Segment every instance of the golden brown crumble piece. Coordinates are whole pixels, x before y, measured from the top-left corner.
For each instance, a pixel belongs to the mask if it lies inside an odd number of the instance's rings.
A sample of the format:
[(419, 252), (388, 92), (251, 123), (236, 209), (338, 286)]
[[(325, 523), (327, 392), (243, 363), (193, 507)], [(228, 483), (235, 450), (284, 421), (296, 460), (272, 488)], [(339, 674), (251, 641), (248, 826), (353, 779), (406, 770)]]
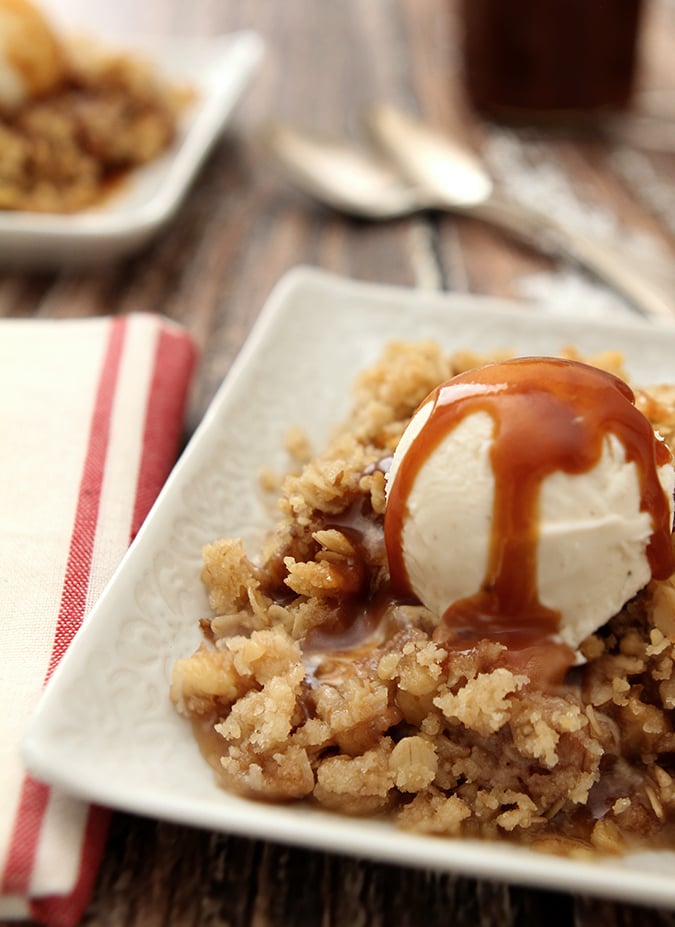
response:
[[(397, 601), (388, 594), (388, 570), (383, 542), (384, 469), (409, 419), (428, 391), (453, 374), (498, 357), (465, 352), (447, 357), (437, 344), (394, 342), (355, 382), (353, 411), (320, 454), (307, 459), (307, 445), (298, 433), (288, 444), (295, 462), (303, 466), (283, 480), (277, 525), (259, 563), (251, 562), (239, 540), (218, 541), (205, 547), (203, 577), (215, 615), (206, 623), (207, 643), (174, 669), (172, 698), (178, 710), (193, 721), (200, 738), (208, 719), (208, 753), (219, 782), (228, 789), (265, 800), (307, 800), (345, 814), (389, 814), (402, 828), (431, 834), (508, 837), (549, 853), (619, 853), (635, 841), (667, 839), (675, 810), (673, 709), (675, 705), (675, 581), (653, 582), (581, 647), (586, 662), (569, 672), (565, 685), (542, 690), (525, 671), (510, 668), (502, 645), (486, 641), (468, 652), (455, 651), (432, 637), (434, 623), (424, 606)], [(639, 391), (638, 404), (668, 440), (675, 434), (675, 387)], [(622, 376), (622, 357), (607, 351), (591, 361)], [(575, 348), (565, 348), (565, 356), (581, 359)]]

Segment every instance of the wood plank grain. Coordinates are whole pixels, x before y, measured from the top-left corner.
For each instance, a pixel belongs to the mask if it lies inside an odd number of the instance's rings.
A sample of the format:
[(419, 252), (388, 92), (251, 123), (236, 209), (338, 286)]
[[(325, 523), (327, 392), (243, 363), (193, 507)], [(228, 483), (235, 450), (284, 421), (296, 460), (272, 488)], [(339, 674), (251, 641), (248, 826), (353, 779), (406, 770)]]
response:
[[(173, 222), (149, 247), (133, 258), (91, 271), (40, 274), (0, 273), (0, 317), (71, 317), (116, 312), (159, 311), (189, 327), (203, 352), (188, 420), (193, 428), (237, 354), (274, 284), (290, 268), (303, 262), (364, 280), (510, 296), (518, 295), (518, 278), (540, 272), (553, 273), (555, 265), (478, 223), (440, 214), (376, 225), (349, 220), (315, 204), (291, 188), (266, 155), (261, 132), (269, 118), (285, 118), (324, 132), (362, 138), (361, 113), (374, 102), (390, 100), (417, 112), (481, 150), (493, 131), (473, 117), (463, 100), (455, 0), (284, 0), (284, 4), (261, 0), (155, 0), (139, 7), (137, 25), (145, 31), (210, 34), (244, 28), (259, 30), (267, 45), (266, 61), (224, 137), (217, 144)], [(382, 864), (187, 828), (116, 813), (104, 864), (84, 924), (88, 927), (299, 927), (416, 926), (583, 927), (675, 926), (675, 914)], [(663, 217), (634, 194), (612, 151), (601, 142), (548, 138), (537, 152), (542, 164), (555, 165), (594, 202), (618, 215), (626, 227), (641, 229), (670, 246)], [(645, 81), (675, 87), (675, 67), (666, 29), (675, 30), (672, 1), (655, 2), (646, 35), (651, 49)], [(673, 183), (673, 160), (652, 157), (646, 162), (665, 183)], [(123, 26), (128, 8), (113, 4), (106, 9), (106, 21)], [(63, 0), (72, 15), (89, 10), (85, 0)]]

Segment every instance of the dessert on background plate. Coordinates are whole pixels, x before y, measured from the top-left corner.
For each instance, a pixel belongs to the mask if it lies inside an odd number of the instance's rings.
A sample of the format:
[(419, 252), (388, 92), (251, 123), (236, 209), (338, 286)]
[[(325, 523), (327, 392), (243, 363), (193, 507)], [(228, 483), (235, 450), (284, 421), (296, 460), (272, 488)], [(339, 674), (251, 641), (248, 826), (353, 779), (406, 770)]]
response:
[(191, 98), (191, 90), (168, 83), (151, 64), (134, 55), (97, 46), (91, 39), (71, 39), (58, 35), (36, 6), (25, 0), (0, 0), (0, 209), (50, 213), (71, 213), (96, 205), (113, 193), (128, 171), (158, 157), (174, 141), (179, 115)]
[(296, 432), (289, 446), (299, 466), (283, 480), (279, 522), (259, 561), (253, 562), (238, 539), (215, 541), (205, 548), (203, 574), (214, 616), (201, 621), (205, 641), (193, 655), (175, 663), (171, 695), (179, 711), (191, 720), (202, 750), (222, 787), (254, 798), (277, 801), (307, 800), (347, 814), (391, 815), (402, 828), (433, 834), (504, 837), (557, 853), (619, 852), (636, 843), (671, 844), (675, 790), (671, 776), (675, 591), (671, 539), (673, 470), (668, 444), (675, 433), (675, 390), (665, 387), (630, 393), (616, 355), (512, 360), (443, 353), (436, 343), (397, 342), (356, 381), (353, 412), (322, 453), (314, 456)]

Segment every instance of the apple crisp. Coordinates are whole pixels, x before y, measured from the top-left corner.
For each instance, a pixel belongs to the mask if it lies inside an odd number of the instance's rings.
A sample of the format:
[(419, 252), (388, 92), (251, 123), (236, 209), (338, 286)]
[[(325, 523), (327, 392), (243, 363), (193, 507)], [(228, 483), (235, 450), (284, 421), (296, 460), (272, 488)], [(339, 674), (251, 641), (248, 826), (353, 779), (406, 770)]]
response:
[(82, 42), (64, 45), (64, 68), (62, 77), (47, 91), (39, 94), (16, 109), (0, 114), (0, 209), (55, 213), (71, 213), (95, 205), (117, 189), (129, 170), (153, 160), (170, 145), (175, 136), (178, 116), (190, 98), (191, 91), (166, 84), (148, 63), (129, 55), (104, 52)]
[[(463, 352), (447, 356), (436, 343), (395, 342), (356, 380), (351, 415), (334, 433), (325, 451), (313, 456), (297, 431), (289, 442), (298, 466), (281, 481), (279, 520), (259, 561), (254, 562), (238, 539), (217, 540), (205, 548), (203, 574), (213, 615), (200, 621), (205, 639), (196, 653), (175, 663), (170, 695), (178, 711), (192, 722), (199, 743), (221, 786), (239, 794), (267, 801), (308, 801), (328, 809), (354, 815), (389, 815), (402, 828), (429, 834), (513, 839), (545, 851), (572, 854), (618, 852), (647, 839), (652, 846), (670, 840), (675, 798), (672, 758), (675, 742), (671, 712), (675, 704), (675, 579), (653, 581), (580, 647), (585, 662), (569, 670), (563, 684), (542, 684), (536, 663), (513, 664), (504, 645), (487, 639), (466, 650), (453, 650), (434, 634), (436, 620), (418, 601), (397, 599), (391, 592), (384, 543), (385, 474), (396, 445), (418, 405), (433, 388), (450, 377), (494, 359)], [(675, 386), (636, 391), (637, 404), (669, 445), (675, 436)], [(621, 356), (608, 353), (585, 360), (624, 378)]]

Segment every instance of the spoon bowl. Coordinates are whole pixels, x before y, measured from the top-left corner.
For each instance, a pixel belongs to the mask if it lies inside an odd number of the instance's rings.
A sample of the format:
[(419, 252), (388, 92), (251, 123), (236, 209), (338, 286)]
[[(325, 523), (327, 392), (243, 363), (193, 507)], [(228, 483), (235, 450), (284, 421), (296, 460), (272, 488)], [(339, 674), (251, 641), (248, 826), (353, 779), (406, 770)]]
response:
[(380, 220), (394, 219), (431, 208), (433, 204), (428, 194), (406, 180), (389, 164), (375, 153), (356, 146), (325, 138), (275, 123), (266, 131), (265, 142), (270, 152), (284, 166), (294, 186), (338, 210), (357, 217)]
[(439, 132), (395, 107), (386, 103), (372, 108), (366, 117), (366, 124), (373, 141), (407, 181), (422, 187), (446, 208), (464, 210), (484, 204), (495, 192), (492, 179), (474, 152), (459, 143), (453, 138)]

